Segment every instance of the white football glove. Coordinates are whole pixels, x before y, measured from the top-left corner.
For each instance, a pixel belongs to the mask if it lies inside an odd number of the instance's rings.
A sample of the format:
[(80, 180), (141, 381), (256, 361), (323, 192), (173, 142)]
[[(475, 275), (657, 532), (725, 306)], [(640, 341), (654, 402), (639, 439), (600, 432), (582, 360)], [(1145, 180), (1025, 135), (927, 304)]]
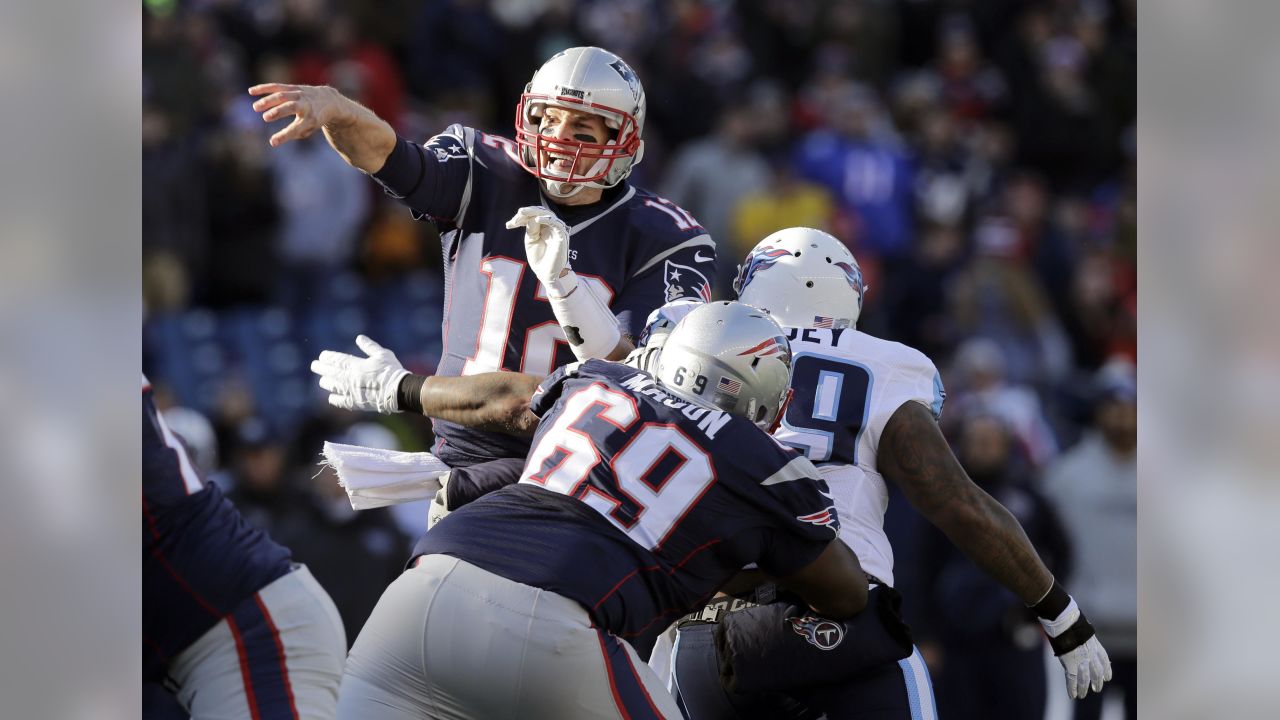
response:
[(328, 402), (337, 408), (371, 411), (387, 414), (398, 412), (397, 390), (401, 380), (409, 374), (393, 353), (366, 336), (360, 334), (356, 339), (356, 345), (369, 356), (364, 358), (334, 351), (323, 351), (310, 367), (311, 371), (320, 376), (319, 386), (329, 392)]
[[(1100, 692), (1105, 682), (1112, 680), (1112, 669), (1108, 655), (1095, 634), (1090, 633), (1085, 641), (1072, 649), (1062, 653), (1058, 657), (1065, 671), (1067, 688), (1070, 697), (1074, 699), (1084, 698), (1090, 691)], [(1075, 601), (1071, 599), (1068, 605), (1058, 617), (1052, 620), (1039, 619), (1050, 638), (1058, 638), (1084, 618)]]
[(567, 225), (547, 208), (536, 206), (521, 207), (505, 225), (509, 229), (524, 227), (527, 260), (535, 275), (552, 296), (565, 297), (577, 287), (577, 276), (572, 271), (564, 272), (568, 266), (569, 234)]

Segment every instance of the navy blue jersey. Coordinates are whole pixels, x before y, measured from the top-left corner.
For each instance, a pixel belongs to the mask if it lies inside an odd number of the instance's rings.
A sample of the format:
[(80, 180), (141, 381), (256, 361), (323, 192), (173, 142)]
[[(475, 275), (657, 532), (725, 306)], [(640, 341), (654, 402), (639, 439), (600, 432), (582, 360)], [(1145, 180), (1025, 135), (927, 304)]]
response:
[[(435, 221), (442, 234), (446, 288), (443, 350), (437, 374), (463, 375), (500, 370), (518, 371), (545, 377), (555, 368), (575, 360), (538, 279), (527, 266), (523, 228), (508, 230), (504, 224), (523, 206), (550, 207), (571, 229), (570, 264), (577, 274), (614, 311), (623, 333), (638, 339), (650, 312), (667, 302), (684, 297), (710, 300), (716, 262), (714, 242), (687, 212), (667, 200), (624, 183), (605, 191), (602, 200), (589, 206), (559, 206), (547, 200), (537, 179), (520, 165), (513, 141), (455, 124), (422, 146), (401, 140), (376, 179), (411, 208), (417, 218)], [(464, 465), (500, 457), (525, 457), (528, 440), (463, 427), (437, 420), (433, 425), (440, 440), (435, 453), (452, 465)]]
[(704, 603), (734, 573), (752, 562), (774, 576), (788, 576), (814, 560), (838, 532), (837, 514), (814, 465), (741, 417), (687, 402), (665, 392), (648, 373), (619, 363), (593, 360), (561, 368), (541, 385), (530, 406), (542, 419), (519, 483), (480, 498), (447, 516), (420, 541), (414, 554), (447, 553), (514, 581), (556, 592), (582, 603), (597, 625), (646, 648), (672, 620)]
[(142, 528), (144, 677), (155, 681), (174, 657), (262, 587), (291, 571), (290, 551), (272, 541), (265, 532), (247, 524), (214, 484), (204, 482), (197, 474), (184, 447), (156, 412), (150, 388), (144, 377), (142, 427), (143, 524)]

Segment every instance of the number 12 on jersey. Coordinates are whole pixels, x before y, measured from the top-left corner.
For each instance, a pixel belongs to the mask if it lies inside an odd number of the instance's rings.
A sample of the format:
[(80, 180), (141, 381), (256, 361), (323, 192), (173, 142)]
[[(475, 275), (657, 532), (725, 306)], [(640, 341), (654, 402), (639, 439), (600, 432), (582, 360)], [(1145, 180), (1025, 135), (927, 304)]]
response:
[[(485, 298), (474, 351), (465, 361), (461, 375), (467, 375), (509, 369), (540, 376), (549, 375), (556, 366), (555, 357), (558, 346), (567, 344), (563, 330), (554, 319), (527, 328), (520, 342), (521, 353), (518, 367), (503, 367), (508, 345), (516, 342), (510, 338), (513, 317), (520, 288), (525, 276), (526, 263), (512, 258), (497, 255), (484, 258), (479, 265), (480, 274), (486, 278)], [(587, 285), (607, 307), (613, 300), (613, 292), (600, 278), (579, 273), (579, 280)], [(539, 283), (534, 295), (535, 300), (549, 302), (544, 290)]]

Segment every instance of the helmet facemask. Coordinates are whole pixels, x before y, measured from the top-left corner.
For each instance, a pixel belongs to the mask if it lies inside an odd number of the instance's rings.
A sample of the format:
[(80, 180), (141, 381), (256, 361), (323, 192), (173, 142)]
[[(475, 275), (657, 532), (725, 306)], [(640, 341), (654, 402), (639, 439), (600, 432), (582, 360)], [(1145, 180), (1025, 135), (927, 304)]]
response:
[[(608, 188), (620, 183), (643, 154), (643, 144), (639, 136), (639, 124), (634, 116), (622, 110), (579, 100), (567, 95), (548, 95), (525, 92), (517, 107), (516, 126), (516, 140), (524, 167), (541, 180), (550, 193), (558, 197), (570, 197), (584, 187)], [(601, 143), (587, 142), (573, 138), (552, 138), (541, 133), (542, 118), (547, 107), (555, 107), (574, 112), (587, 113), (604, 118), (606, 127), (613, 136)], [(554, 155), (569, 160), (567, 168), (553, 167)], [(578, 172), (581, 160), (594, 161), (584, 172)]]
[[(577, 47), (564, 50), (548, 59), (534, 74), (519, 101), (514, 126), (521, 165), (540, 180), (544, 189), (553, 196), (564, 198), (580, 192), (583, 187), (610, 188), (619, 185), (642, 158), (644, 145), (641, 136), (645, 119), (646, 105), (643, 88), (634, 71), (617, 55), (596, 47)], [(601, 117), (612, 136), (596, 142), (585, 141), (572, 137), (561, 139), (544, 136), (542, 132), (545, 111), (551, 107)]]

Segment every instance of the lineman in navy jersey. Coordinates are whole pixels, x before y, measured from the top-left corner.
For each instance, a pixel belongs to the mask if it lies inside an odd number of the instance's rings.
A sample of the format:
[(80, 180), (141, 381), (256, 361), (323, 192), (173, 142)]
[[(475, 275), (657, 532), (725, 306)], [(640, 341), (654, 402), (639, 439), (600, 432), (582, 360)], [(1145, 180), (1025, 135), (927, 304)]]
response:
[[(327, 88), (273, 84), (254, 86), (250, 94), (265, 95), (253, 105), (269, 121), (294, 115), (293, 123), (272, 137), (272, 146), (307, 136), (322, 128), (330, 145), (352, 165), (372, 175), (389, 193), (409, 206), (416, 217), (437, 223), (443, 242), (446, 288), (443, 353), (437, 373), (446, 377), (509, 369), (542, 377), (576, 357), (622, 358), (631, 348), (649, 311), (681, 296), (709, 300), (715, 269), (715, 244), (689, 214), (671, 202), (630, 185), (625, 179), (643, 155), (644, 91), (633, 71), (619, 57), (598, 48), (571, 48), (551, 58), (535, 74), (518, 106), (515, 141), (455, 124), (423, 145), (398, 138), (391, 127), (361, 106)], [(455, 468), (502, 458), (523, 458), (529, 447), (522, 439), (436, 420), (437, 455)], [(550, 235), (560, 220), (566, 226), (561, 270), (573, 275), (541, 276), (528, 260), (523, 238)], [(386, 411), (398, 410), (393, 393), (389, 405), (358, 407)], [(540, 206), (545, 212), (539, 216), (525, 213)]]
[(157, 413), (148, 381), (143, 377), (142, 436), (143, 480), (143, 680), (164, 683), (194, 718), (334, 718), (346, 644), (345, 633), (335, 605), (304, 566), (291, 563), (289, 550), (273, 542), (264, 531), (248, 525), (216, 486), (199, 477), (183, 445)]
[(866, 581), (851, 551), (835, 537), (839, 522), (813, 464), (760, 432), (773, 424), (787, 397), (788, 345), (775, 324), (759, 312), (734, 302), (703, 305), (672, 333), (656, 376), (626, 365), (595, 360), (562, 368), (540, 385), (527, 411), (540, 421), (520, 483), (489, 494), (446, 517), (418, 544), (414, 565), (389, 587), (352, 649), (344, 678), (340, 716), (355, 718), (461, 717), (680, 717), (679, 709), (630, 644), (644, 649), (672, 619), (700, 605), (747, 564), (754, 563), (802, 595), (816, 609), (833, 617), (851, 617), (866, 603)]

